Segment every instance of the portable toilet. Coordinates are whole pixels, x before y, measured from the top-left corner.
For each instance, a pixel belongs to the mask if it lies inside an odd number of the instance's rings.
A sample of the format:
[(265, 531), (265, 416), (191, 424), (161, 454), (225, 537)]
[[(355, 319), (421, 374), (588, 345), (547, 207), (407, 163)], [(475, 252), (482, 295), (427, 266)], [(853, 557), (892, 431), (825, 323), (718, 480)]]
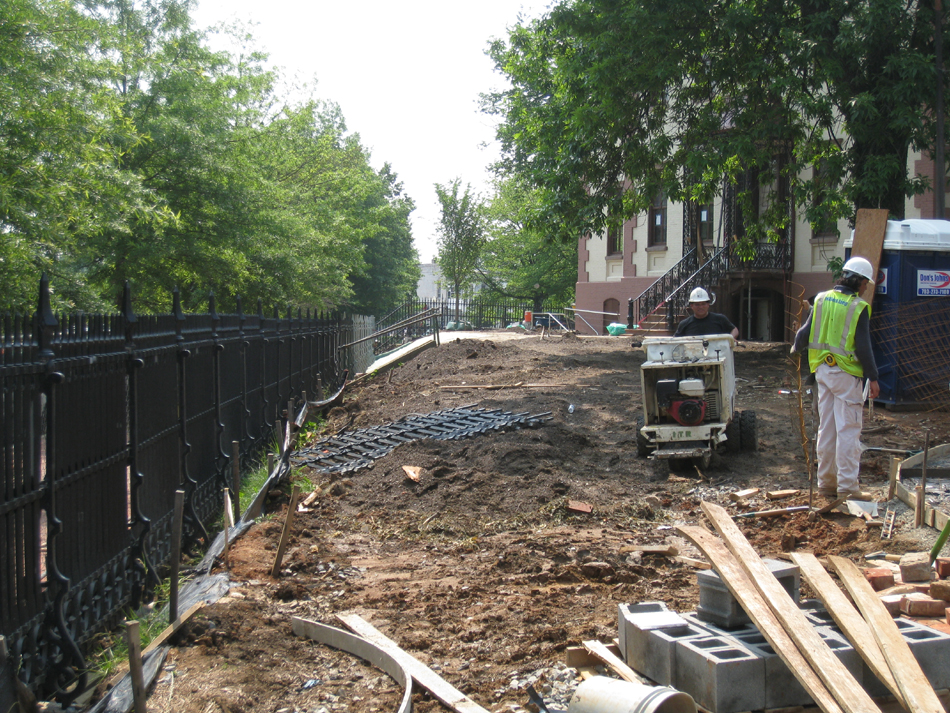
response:
[[(950, 403), (950, 220), (909, 219), (901, 221), (888, 221), (884, 240), (870, 322), (872, 345), (879, 372), (880, 401), (888, 405), (911, 407), (935, 407)], [(854, 231), (844, 244), (846, 258), (850, 257)]]

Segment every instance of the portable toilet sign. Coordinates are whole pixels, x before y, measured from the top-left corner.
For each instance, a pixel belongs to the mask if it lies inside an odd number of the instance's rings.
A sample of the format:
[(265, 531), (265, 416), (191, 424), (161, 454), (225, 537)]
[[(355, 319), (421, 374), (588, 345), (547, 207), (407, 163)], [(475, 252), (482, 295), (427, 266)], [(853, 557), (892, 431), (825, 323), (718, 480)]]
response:
[(950, 296), (950, 271), (934, 270), (917, 270), (917, 296), (924, 297)]

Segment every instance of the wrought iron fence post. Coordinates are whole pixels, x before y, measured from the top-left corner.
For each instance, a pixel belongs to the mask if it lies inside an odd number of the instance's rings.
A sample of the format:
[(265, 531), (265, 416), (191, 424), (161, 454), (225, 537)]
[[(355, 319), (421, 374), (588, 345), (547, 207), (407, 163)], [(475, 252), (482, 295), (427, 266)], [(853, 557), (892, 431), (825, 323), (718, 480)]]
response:
[(236, 305), (239, 325), (238, 334), (238, 342), (241, 352), (241, 367), (242, 371), (241, 380), (242, 385), (241, 406), (241, 423), (237, 431), (241, 434), (241, 453), (243, 459), (250, 450), (250, 443), (254, 440), (250, 432), (251, 412), (249, 407), (248, 362), (248, 355), (250, 344), (246, 337), (244, 329), (246, 320), (246, 316), (243, 311), (242, 299), (239, 294), (236, 298)]
[(212, 354), (212, 392), (214, 404), (216, 441), (218, 451), (215, 456), (216, 473), (224, 489), (229, 487), (228, 466), (230, 459), (230, 453), (224, 444), (225, 427), (222, 418), (221, 371), (221, 355), (225, 348), (219, 338), (218, 329), (221, 319), (216, 310), (216, 299), (213, 291), (209, 295), (209, 313), (211, 320)]
[(268, 340), (266, 337), (265, 322), (261, 299), (259, 298), (257, 303), (261, 344), (260, 371), (260, 383), (259, 385), (261, 397), (261, 420), (263, 424), (262, 433), (262, 438), (267, 430), (273, 427), (274, 423), (268, 420), (269, 406), (267, 395), (267, 371), (266, 373), (267, 360), (266, 356)]
[(185, 537), (186, 549), (197, 539), (199, 530), (205, 542), (209, 539), (208, 534), (195, 509), (194, 498), (197, 488), (197, 482), (189, 475), (188, 458), (191, 448), (187, 436), (187, 424), (186, 361), (193, 353), (186, 348), (183, 330), (185, 319), (182, 309), (179, 289), (175, 288), (173, 292), (173, 311), (175, 322), (177, 350), (177, 364), (180, 459), (180, 482), (184, 487), (185, 492), (184, 523), (188, 528)]
[(125, 329), (125, 349), (127, 356), (126, 365), (128, 397), (128, 465), (130, 481), (130, 501), (131, 519), (129, 527), (132, 538), (130, 554), (130, 581), (132, 596), (131, 606), (137, 610), (144, 598), (147, 580), (150, 576), (156, 586), (161, 581), (147, 557), (145, 542), (151, 528), (151, 521), (141, 511), (140, 493), (144, 478), (139, 468), (138, 401), (138, 374), (145, 362), (137, 356), (134, 334), (138, 319), (133, 310), (132, 305), (130, 283), (125, 282), (122, 299), (122, 317)]
[[(55, 370), (55, 354), (52, 348), (53, 338), (59, 322), (51, 310), (48, 278), (45, 274), (41, 277), (37, 310), (34, 316), (34, 333), (38, 348), (38, 362), (43, 365), (42, 392), (36, 405), (37, 412), (42, 414), (42, 399), (45, 398), (46, 451), (45, 468), (40, 456), (35, 459), (38, 472), (34, 474), (37, 481), (46, 483), (42, 506), (46, 513), (47, 529), (46, 569), (53, 601), (47, 611), (46, 632), (55, 647), (61, 651), (62, 656), (49, 656), (50, 670), (48, 674), (62, 699), (68, 703), (85, 688), (87, 675), (85, 661), (67, 626), (65, 618), (65, 601), (71, 581), (61, 570), (57, 555), (58, 538), (64, 528), (56, 507), (56, 449), (58, 434), (55, 427), (56, 386), (64, 381), (64, 374)], [(37, 432), (33, 445), (36, 455), (42, 454), (42, 434)], [(71, 694), (66, 688), (76, 680), (78, 684)]]

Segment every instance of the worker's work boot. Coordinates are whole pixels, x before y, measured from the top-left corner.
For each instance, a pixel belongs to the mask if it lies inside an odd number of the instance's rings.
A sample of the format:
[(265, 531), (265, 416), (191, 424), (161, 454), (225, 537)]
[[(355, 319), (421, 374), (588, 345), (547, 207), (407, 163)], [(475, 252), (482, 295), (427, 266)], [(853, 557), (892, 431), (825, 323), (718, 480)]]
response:
[(874, 499), (874, 497), (871, 493), (864, 491), (855, 491), (851, 492), (847, 491), (837, 491), (837, 498), (847, 498), (848, 500), (861, 501), (870, 501)]
[(833, 499), (837, 498), (837, 492), (835, 488), (827, 488), (819, 487), (817, 490), (817, 494), (822, 497)]

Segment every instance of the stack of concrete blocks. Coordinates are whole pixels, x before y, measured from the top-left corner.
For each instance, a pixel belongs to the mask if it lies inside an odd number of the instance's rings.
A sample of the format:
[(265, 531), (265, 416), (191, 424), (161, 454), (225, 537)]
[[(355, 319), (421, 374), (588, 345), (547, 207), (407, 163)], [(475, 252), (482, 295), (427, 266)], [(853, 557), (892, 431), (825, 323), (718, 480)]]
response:
[[(701, 611), (681, 615), (670, 611), (661, 601), (619, 606), (619, 632), (620, 648), (629, 666), (659, 685), (670, 686), (691, 695), (699, 706), (713, 713), (733, 713), (812, 704), (811, 698), (736, 602), (724, 597), (707, 570), (699, 575)], [(905, 619), (897, 619), (898, 625), (934, 689), (950, 687), (950, 635)], [(818, 633), (854, 677), (873, 697), (889, 693), (868, 668), (818, 601), (805, 601), (799, 605)], [(796, 566), (771, 562), (770, 567), (797, 602), (800, 583)]]

